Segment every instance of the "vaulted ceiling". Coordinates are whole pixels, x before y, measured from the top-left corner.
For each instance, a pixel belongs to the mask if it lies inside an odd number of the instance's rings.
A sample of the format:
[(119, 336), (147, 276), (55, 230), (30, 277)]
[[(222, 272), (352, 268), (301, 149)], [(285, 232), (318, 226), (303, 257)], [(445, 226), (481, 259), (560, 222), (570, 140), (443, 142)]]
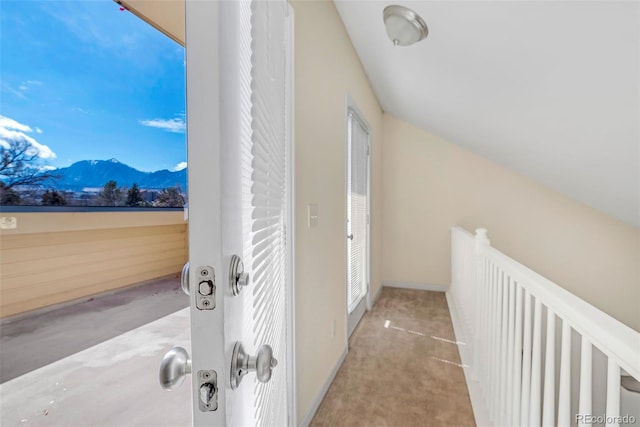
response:
[[(336, 0), (337, 8), (384, 111), (396, 116), (523, 174), (547, 186), (628, 223), (640, 226), (640, 1), (405, 1), (399, 2)], [(422, 16), (430, 29), (427, 39), (409, 47), (394, 47), (387, 37), (381, 12), (389, 3), (408, 6)]]
[[(438, 135), (505, 166), (557, 191), (625, 222), (640, 228), (640, 1), (549, 1), (545, 0), (499, 1), (413, 0), (399, 3), (418, 12), (430, 26), (427, 39), (409, 47), (394, 47), (386, 35), (381, 12), (391, 2), (376, 0), (336, 0), (336, 6), (384, 111)], [(184, 1), (123, 0), (126, 5), (178, 41), (184, 41)]]

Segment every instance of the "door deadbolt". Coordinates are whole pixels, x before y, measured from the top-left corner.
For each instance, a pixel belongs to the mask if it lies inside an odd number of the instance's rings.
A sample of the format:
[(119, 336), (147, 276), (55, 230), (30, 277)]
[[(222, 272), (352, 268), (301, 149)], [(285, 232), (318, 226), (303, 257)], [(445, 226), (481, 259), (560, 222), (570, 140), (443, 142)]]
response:
[[(159, 373), (159, 380), (162, 388), (166, 390), (173, 390), (179, 388), (184, 381), (187, 375), (192, 373), (192, 362), (187, 351), (181, 347), (174, 347), (168, 352), (164, 356), (161, 363)], [(217, 372), (213, 370), (200, 370), (197, 374), (196, 379), (198, 383), (199, 396), (199, 409), (204, 412), (217, 410), (218, 404)]]
[(255, 371), (259, 382), (266, 383), (272, 378), (272, 370), (276, 367), (278, 362), (273, 356), (273, 349), (268, 345), (263, 345), (259, 348), (256, 356), (251, 356), (246, 353), (241, 343), (236, 341), (232, 355), (231, 374), (230, 378), (231, 382), (231, 388), (236, 389), (239, 385), (243, 377), (249, 372)]
[(197, 375), (198, 385), (199, 410), (203, 412), (216, 411), (218, 408), (218, 399), (217, 376), (216, 370), (200, 370)]
[(239, 295), (243, 288), (247, 286), (249, 282), (249, 274), (244, 272), (244, 266), (242, 261), (240, 257), (236, 255), (232, 255), (231, 259), (229, 277), (229, 281), (232, 294), (235, 296)]
[(190, 294), (189, 283), (189, 262), (185, 263), (182, 269), (181, 276), (181, 287), (184, 293), (188, 295)]

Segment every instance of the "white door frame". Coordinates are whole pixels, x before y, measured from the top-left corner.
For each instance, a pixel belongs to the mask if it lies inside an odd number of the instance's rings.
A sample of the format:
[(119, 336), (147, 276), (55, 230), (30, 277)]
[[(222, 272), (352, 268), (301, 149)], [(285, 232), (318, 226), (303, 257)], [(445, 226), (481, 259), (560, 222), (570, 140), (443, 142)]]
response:
[(296, 347), (295, 302), (295, 202), (295, 112), (294, 103), (295, 97), (294, 86), (294, 33), (295, 26), (294, 11), (290, 3), (288, 3), (288, 21), (289, 27), (285, 35), (287, 44), (289, 64), (286, 68), (286, 79), (288, 92), (286, 96), (287, 109), (286, 113), (286, 125), (288, 132), (287, 159), (286, 163), (288, 167), (287, 173), (289, 178), (287, 200), (289, 208), (286, 219), (287, 259), (288, 265), (287, 310), (288, 322), (287, 327), (289, 348), (287, 353), (289, 357), (287, 364), (288, 373), (289, 415), (289, 427), (297, 425)]
[[(185, 40), (187, 88), (187, 106), (189, 221), (190, 238), (188, 243), (190, 268), (189, 285), (191, 290), (197, 289), (199, 267), (208, 266), (214, 268), (216, 279), (216, 306), (214, 310), (191, 310), (192, 397), (196, 403), (199, 393), (198, 375), (200, 371), (215, 371), (217, 375), (218, 395), (216, 411), (199, 411), (197, 403), (192, 405), (192, 419), (195, 426), (224, 426), (227, 422), (227, 393), (234, 393), (230, 388), (230, 360), (234, 342), (225, 342), (224, 320), (225, 314), (225, 296), (228, 292), (228, 261), (231, 255), (224, 241), (224, 200), (224, 173), (230, 166), (224, 160), (223, 119), (225, 106), (221, 105), (224, 95), (223, 79), (225, 42), (224, 25), (221, 12), (223, 2), (186, 0), (186, 17)], [(280, 367), (288, 372), (288, 394), (289, 426), (296, 423), (294, 291), (293, 210), (293, 90), (285, 95), (288, 102), (288, 159), (289, 187), (286, 195), (290, 210), (285, 215), (288, 271), (286, 308), (287, 328), (287, 360), (280, 363)], [(293, 13), (289, 5), (290, 24), (287, 28), (291, 62), (287, 67), (288, 87), (293, 88)], [(197, 291), (189, 293), (191, 308), (196, 306)]]
[[(345, 99), (345, 129), (347, 129), (345, 141), (346, 143), (346, 160), (345, 193), (345, 201), (349, 196), (350, 189), (348, 184), (350, 167), (349, 162), (349, 140), (350, 136), (348, 130), (349, 113), (353, 112), (366, 128), (369, 133), (367, 141), (368, 153), (366, 158), (367, 164), (367, 218), (366, 257), (365, 275), (366, 285), (366, 293), (364, 299), (366, 306), (366, 311), (372, 310), (372, 302), (370, 284), (371, 271), (370, 262), (371, 234), (371, 127), (363, 114), (350, 94), (347, 93)], [(348, 307), (348, 287), (346, 285), (345, 298), (345, 310), (347, 317), (345, 324), (346, 332), (346, 344), (348, 349), (348, 342), (350, 335), (350, 327)], [(347, 228), (347, 222), (345, 219), (345, 253), (348, 253)], [(348, 285), (349, 281), (349, 271), (346, 271), (346, 284)], [(346, 211), (346, 220), (350, 214)]]

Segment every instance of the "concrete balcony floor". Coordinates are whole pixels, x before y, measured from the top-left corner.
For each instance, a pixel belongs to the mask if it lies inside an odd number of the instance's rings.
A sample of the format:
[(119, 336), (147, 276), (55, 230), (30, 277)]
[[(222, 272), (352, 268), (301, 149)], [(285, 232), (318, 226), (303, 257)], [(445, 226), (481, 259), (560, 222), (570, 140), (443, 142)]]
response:
[(94, 426), (186, 426), (191, 424), (190, 381), (189, 377), (180, 389), (170, 393), (161, 389), (158, 382), (158, 368), (164, 353), (177, 344), (190, 350), (189, 312), (187, 296), (182, 293), (176, 279), (164, 279), (40, 313), (23, 316), (3, 322), (0, 355), (3, 383), (0, 387), (0, 425), (5, 426)]

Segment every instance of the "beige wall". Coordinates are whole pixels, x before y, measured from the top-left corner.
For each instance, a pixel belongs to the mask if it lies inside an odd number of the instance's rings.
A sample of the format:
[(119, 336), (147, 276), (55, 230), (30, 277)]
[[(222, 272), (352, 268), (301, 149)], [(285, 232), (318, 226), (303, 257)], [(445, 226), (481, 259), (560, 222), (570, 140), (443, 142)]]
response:
[[(381, 285), (382, 168), (382, 112), (332, 1), (294, 1), (295, 23), (295, 156), (296, 216), (295, 223), (296, 241), (296, 349), (297, 359), (298, 417), (299, 421), (305, 416), (339, 358), (346, 348), (346, 271), (346, 93), (350, 94), (372, 128), (372, 288), (375, 293)], [(318, 204), (319, 221), (316, 228), (307, 227), (307, 204)], [(332, 337), (332, 328), (335, 321), (336, 334)]]
[(383, 247), (383, 280), (445, 285), (450, 284), (450, 242), (449, 227), (456, 223), (471, 231), (479, 227), (487, 227), (492, 245), (633, 328), (640, 331), (640, 230), (625, 224), (536, 183), (503, 167), (385, 113), (384, 122), (383, 172), (384, 176)]
[(0, 263), (0, 316), (4, 317), (34, 309), (79, 298), (179, 272), (187, 257), (186, 226), (182, 212), (136, 212), (6, 213), (2, 216), (17, 217), (18, 229), (0, 231), (1, 258)]

